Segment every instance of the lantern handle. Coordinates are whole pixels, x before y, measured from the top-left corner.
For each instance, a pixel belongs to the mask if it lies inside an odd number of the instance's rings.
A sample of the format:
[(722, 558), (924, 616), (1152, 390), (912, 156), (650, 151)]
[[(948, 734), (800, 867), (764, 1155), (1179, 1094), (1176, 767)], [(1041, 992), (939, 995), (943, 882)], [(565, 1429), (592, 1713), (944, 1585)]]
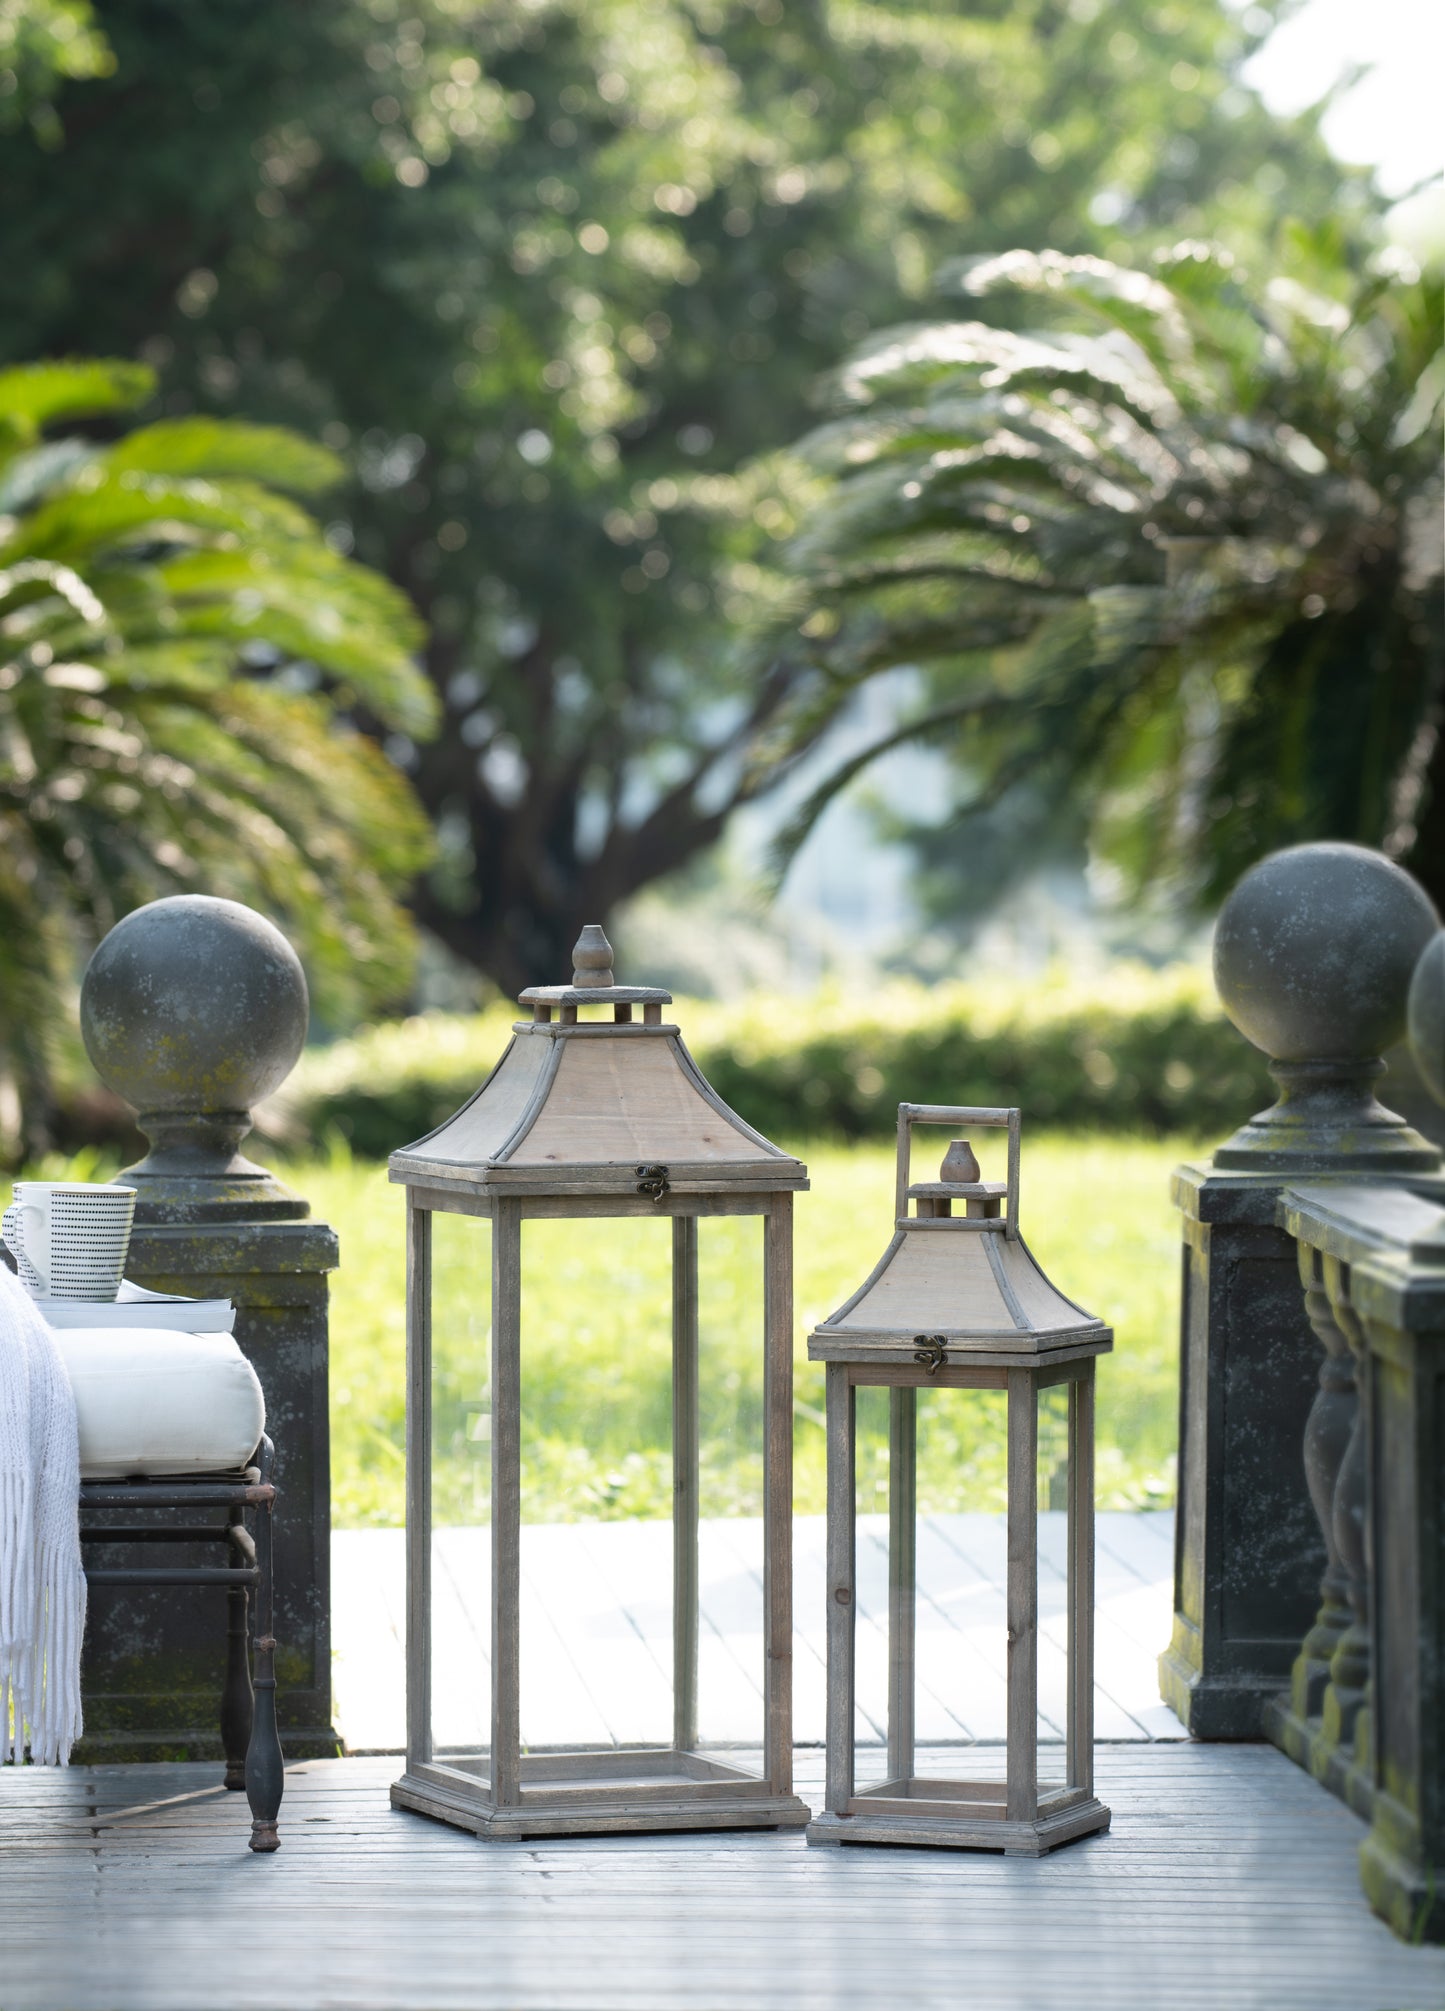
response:
[(898, 1145), (895, 1219), (901, 1222), (907, 1215), (912, 1126), (916, 1124), (967, 1125), (977, 1128), (1007, 1128), (1008, 1148), (1005, 1236), (1012, 1241), (1018, 1239), (1021, 1108), (1017, 1107), (990, 1107), (899, 1104), (898, 1109)]

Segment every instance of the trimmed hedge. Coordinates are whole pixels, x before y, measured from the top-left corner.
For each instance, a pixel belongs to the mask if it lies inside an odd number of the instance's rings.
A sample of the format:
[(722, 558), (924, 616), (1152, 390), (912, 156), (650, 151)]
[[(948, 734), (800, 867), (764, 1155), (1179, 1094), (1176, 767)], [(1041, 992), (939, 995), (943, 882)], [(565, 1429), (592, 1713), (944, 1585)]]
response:
[[(1205, 974), (1191, 967), (1162, 971), (1126, 965), (1083, 980), (1056, 971), (1038, 979), (881, 988), (863, 999), (834, 990), (808, 997), (771, 996), (730, 1005), (680, 1000), (673, 1014), (698, 1062), (721, 1096), (757, 1128), (773, 1136), (876, 1136), (893, 1128), (899, 1101), (1021, 1105), (1032, 1124), (1136, 1132), (1184, 1131), (1211, 1138), (1225, 1134), (1273, 1098), (1263, 1059), (1224, 1019)], [(381, 1025), (305, 1057), (276, 1114), (291, 1137), (337, 1132), (362, 1156), (381, 1156), (436, 1127), (479, 1087), (505, 1045), (517, 1009), (500, 1005), (475, 1016), (432, 1015)]]

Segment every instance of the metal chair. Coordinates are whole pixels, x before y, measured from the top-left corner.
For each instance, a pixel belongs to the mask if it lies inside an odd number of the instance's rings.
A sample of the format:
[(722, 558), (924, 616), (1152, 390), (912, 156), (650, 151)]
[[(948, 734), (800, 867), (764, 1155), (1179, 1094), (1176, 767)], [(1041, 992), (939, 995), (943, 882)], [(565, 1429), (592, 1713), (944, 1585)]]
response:
[[(252, 1818), (251, 1851), (272, 1852), (279, 1848), (277, 1822), (283, 1791), (283, 1761), (277, 1729), (272, 1574), (273, 1509), (278, 1492), (271, 1477), (275, 1448), (264, 1434), (251, 1465), (240, 1471), (183, 1477), (145, 1477), (81, 1481), (81, 1536), (89, 1585), (226, 1587), (228, 1611), (227, 1669), (220, 1709), (220, 1730), (226, 1762), (225, 1787), (246, 1792)], [(229, 1561), (219, 1565), (95, 1567), (87, 1560), (99, 1544), (183, 1543), (227, 1545)], [(169, 1511), (180, 1519), (87, 1526), (88, 1511)], [(254, 1681), (252, 1670), (249, 1616), (252, 1589), (255, 1593)], [(225, 1509), (225, 1523), (199, 1521), (198, 1511)], [(251, 1511), (258, 1521), (254, 1537), (245, 1520)]]

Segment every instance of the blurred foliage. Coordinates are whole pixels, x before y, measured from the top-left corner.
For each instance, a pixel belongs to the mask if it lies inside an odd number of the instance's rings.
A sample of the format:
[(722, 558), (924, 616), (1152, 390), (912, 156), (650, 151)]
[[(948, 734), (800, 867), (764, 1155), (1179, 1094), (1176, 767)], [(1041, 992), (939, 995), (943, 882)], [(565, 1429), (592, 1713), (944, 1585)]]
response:
[[(1331, 837), (1380, 845), (1411, 868), (1445, 907), (1445, 621), (1442, 617), (1440, 410), (1445, 387), (1441, 276), (1387, 251), (1361, 272), (1337, 230), (1291, 232), (1285, 270), (1262, 282), (1217, 248), (1186, 241), (1141, 267), (1025, 250), (947, 268), (944, 287), (1012, 321), (1025, 305), (1029, 327), (927, 321), (887, 332), (861, 349), (835, 380), (841, 415), (812, 434), (802, 450), (831, 484), (791, 552), (805, 588), (799, 618), (821, 674), (820, 715), (838, 707), (860, 679), (905, 662), (926, 668), (925, 698), (885, 744), (917, 738), (950, 751), (959, 772), (957, 813), (946, 831), (914, 831), (940, 910), (1005, 890), (1013, 876), (1086, 840), (1129, 893), (1209, 909), (1266, 849)], [(873, 758), (868, 750), (816, 792), (789, 835), (794, 844), (832, 792)]]
[(88, 0), (0, 0), (0, 133), (27, 125), (32, 139), (42, 147), (54, 147), (62, 133), (53, 106), (53, 99), (64, 81), (104, 77), (114, 70), (114, 59)]
[(443, 859), (419, 897), (427, 925), (507, 988), (562, 971), (576, 929), (709, 845), (731, 808), (776, 781), (795, 742), (789, 708), (813, 687), (792, 657), (761, 678), (729, 638), (768, 581), (758, 557), (795, 527), (808, 488), (790, 464), (755, 460), (798, 433), (816, 375), (926, 289), (941, 258), (1015, 243), (1101, 253), (1215, 228), (1245, 253), (1271, 241), (1283, 207), (1364, 222), (1370, 201), (1364, 177), (1331, 163), (1311, 116), (1281, 122), (1238, 82), (1239, 65), (1276, 17), (1275, 0), (983, 0), (973, 6), (832, 0), (375, 0), (109, 0), (104, 17), (118, 72), (59, 94), (59, 151), (0, 136), (9, 255), (0, 271), (0, 339), (16, 357), (99, 345), (163, 367), (167, 410), (237, 411), (314, 431), (347, 454), (354, 478), (327, 534), (404, 585), (430, 622), (428, 666), (444, 704), (444, 734), (427, 749), (391, 739), (437, 820)]
[(429, 854), (427, 823), (405, 780), (343, 716), (360, 699), (376, 717), (420, 734), (432, 720), (431, 690), (412, 663), (421, 625), (394, 586), (333, 551), (294, 497), (324, 490), (340, 472), (332, 454), (286, 431), (206, 418), (154, 421), (102, 446), (74, 431), (46, 439), (52, 426), (127, 411), (152, 395), (152, 373), (138, 364), (81, 360), (0, 371), (0, 1069), (19, 1100), (26, 1149), (44, 1146), (56, 1053), (80, 956), (128, 909), (167, 892), (202, 891), (253, 901), (296, 934), (322, 1009), (353, 1013), (404, 988), (412, 928), (396, 897)]
[[(735, 1005), (682, 1002), (673, 1011), (688, 1045), (719, 1095), (769, 1136), (807, 1132), (853, 1138), (893, 1130), (899, 1101), (1021, 1105), (1034, 1123), (1143, 1131), (1189, 1128), (1206, 1135), (1229, 1129), (1273, 1098), (1263, 1061), (1222, 1016), (1205, 972), (1182, 966), (1161, 973), (1119, 964), (1091, 979), (1056, 970), (1041, 978), (930, 986), (898, 984), (880, 988), (864, 1000), (835, 993), (806, 998), (758, 997)], [(380, 1026), (305, 1056), (279, 1102), (283, 1134), (295, 1140), (338, 1133), (360, 1154), (380, 1156), (431, 1131), (480, 1088), (506, 1045), (517, 1009), (502, 1005), (476, 1016), (428, 1015)]]

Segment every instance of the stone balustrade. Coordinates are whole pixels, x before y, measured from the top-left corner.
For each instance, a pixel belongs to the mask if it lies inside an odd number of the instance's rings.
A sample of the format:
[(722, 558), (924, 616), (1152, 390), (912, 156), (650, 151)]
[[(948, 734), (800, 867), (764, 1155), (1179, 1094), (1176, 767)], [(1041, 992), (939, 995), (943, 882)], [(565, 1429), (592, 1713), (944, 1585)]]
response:
[[(1184, 1255), (1175, 1620), (1172, 1640), (1160, 1663), (1161, 1692), (1196, 1737), (1260, 1738), (1264, 1707), (1290, 1684), (1301, 1639), (1316, 1629), (1317, 1587), (1327, 1578), (1329, 1607), (1311, 1657), (1317, 1664), (1348, 1600), (1333, 1529), (1323, 1530), (1315, 1502), (1322, 1472), (1348, 1440), (1352, 1368), (1348, 1351), (1328, 1341), (1321, 1378), (1318, 1294), (1308, 1305), (1300, 1292), (1295, 1244), (1276, 1219), (1280, 1195), (1293, 1180), (1432, 1181), (1445, 1199), (1440, 1151), (1376, 1099), (1382, 1052), (1403, 1034), (1411, 973), (1439, 924), (1429, 900), (1409, 876), (1375, 851), (1329, 842), (1276, 853), (1246, 874), (1221, 911), (1215, 939), (1215, 980), (1227, 1014), (1267, 1056), (1281, 1096), (1203, 1162), (1178, 1168), (1173, 1193), (1183, 1218)], [(1308, 1435), (1315, 1447), (1307, 1468), (1299, 1449)]]
[(1274, 855), (1245, 876), (1224, 908), (1216, 935), (1215, 976), (1228, 1015), (1269, 1057), (1282, 1095), (1202, 1165), (1180, 1168), (1174, 1190), (1185, 1221), (1175, 1635), (1161, 1662), (1161, 1691), (1198, 1737), (1269, 1738), (1372, 1824), (1361, 1860), (1369, 1900), (1402, 1936), (1445, 1940), (1445, 1491), (1445, 1181), (1439, 1151), (1376, 1100), (1381, 1052), (1406, 1030), (1421, 1077), (1445, 1101), (1445, 933), (1420, 887), (1383, 857), (1350, 845), (1308, 845)]
[(1445, 1324), (1445, 1209), (1405, 1189), (1323, 1184), (1292, 1187), (1280, 1198), (1280, 1223), (1298, 1242), (1302, 1267), (1321, 1280), (1330, 1323), (1349, 1342), (1357, 1393), (1349, 1438), (1337, 1469), (1330, 1507), (1347, 1603), (1322, 1686), (1311, 1692), (1301, 1680), (1302, 1650), (1290, 1696), (1266, 1713), (1277, 1741), (1372, 1824), (1361, 1851), (1362, 1882), (1371, 1904), (1406, 1940), (1445, 1941)]

